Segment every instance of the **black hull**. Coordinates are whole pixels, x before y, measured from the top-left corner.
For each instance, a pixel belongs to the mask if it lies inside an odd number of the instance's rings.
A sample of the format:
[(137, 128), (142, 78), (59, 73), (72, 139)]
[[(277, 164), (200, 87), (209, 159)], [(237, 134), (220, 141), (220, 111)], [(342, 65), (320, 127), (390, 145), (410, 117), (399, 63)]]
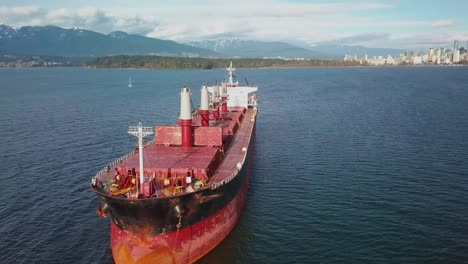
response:
[[(131, 200), (107, 195), (95, 190), (102, 201), (108, 206), (111, 219), (119, 229), (135, 234), (143, 230), (147, 230), (151, 236), (172, 232), (178, 229), (182, 229), (202, 221), (217, 213), (233, 200), (239, 193), (244, 182), (248, 180), (248, 175), (252, 161), (252, 152), (254, 152), (255, 136), (255, 125), (253, 128), (246, 159), (242, 167), (231, 181), (214, 189), (209, 188), (194, 192), (172, 197)], [(225, 157), (229, 160), (229, 152)], [(181, 217), (179, 222), (179, 213)]]

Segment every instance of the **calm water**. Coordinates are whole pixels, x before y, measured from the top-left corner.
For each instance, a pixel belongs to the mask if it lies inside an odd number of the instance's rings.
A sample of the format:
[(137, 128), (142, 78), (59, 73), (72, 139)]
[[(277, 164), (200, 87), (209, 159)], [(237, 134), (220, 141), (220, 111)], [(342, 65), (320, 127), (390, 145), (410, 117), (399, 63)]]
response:
[[(200, 262), (205, 263), (350, 263), (468, 263), (468, 67), (421, 67), (415, 68), (258, 69), (238, 71), (238, 76), (247, 77), (249, 82), (260, 85), (260, 113), (258, 117), (256, 149), (247, 205), (238, 225), (225, 241)], [(195, 105), (199, 102), (198, 90), (201, 84), (223, 78), (224, 70), (196, 71), (92, 70), (79, 69), (0, 69), (0, 177), (2, 189), (0, 193), (0, 245), (1, 263), (112, 263), (109, 241), (109, 222), (96, 214), (98, 200), (88, 185), (92, 176), (106, 163), (132, 149), (137, 140), (126, 133), (127, 127), (141, 121), (146, 125), (175, 123), (178, 111), (178, 90), (186, 83), (193, 88)], [(126, 87), (130, 76), (133, 81), (133, 88)]]

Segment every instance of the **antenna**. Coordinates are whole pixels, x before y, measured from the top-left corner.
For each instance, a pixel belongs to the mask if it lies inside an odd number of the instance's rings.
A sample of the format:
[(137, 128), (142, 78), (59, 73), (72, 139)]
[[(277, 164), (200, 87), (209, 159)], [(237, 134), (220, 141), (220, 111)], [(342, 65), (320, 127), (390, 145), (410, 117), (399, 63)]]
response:
[[(140, 121), (138, 125), (139, 126), (130, 126), (128, 132), (130, 134), (138, 137), (139, 151), (139, 156), (140, 176), (140, 185), (142, 185), (144, 181), (144, 177), (143, 170), (144, 169), (143, 164), (143, 138), (149, 135), (153, 134), (153, 132), (152, 127), (143, 127), (142, 123)], [(139, 193), (139, 189), (137, 185), (137, 193)]]

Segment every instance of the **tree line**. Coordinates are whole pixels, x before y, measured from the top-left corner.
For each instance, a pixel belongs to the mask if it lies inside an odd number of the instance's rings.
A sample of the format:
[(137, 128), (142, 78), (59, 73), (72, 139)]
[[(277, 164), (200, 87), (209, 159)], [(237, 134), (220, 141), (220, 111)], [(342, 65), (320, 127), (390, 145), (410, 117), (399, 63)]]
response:
[(153, 69), (203, 69), (224, 68), (229, 65), (230, 61), (238, 68), (251, 68), (274, 67), (322, 67), (345, 66), (354, 66), (359, 64), (355, 62), (347, 62), (335, 60), (321, 60), (317, 59), (305, 60), (264, 59), (254, 58), (227, 59), (223, 58), (198, 58), (176, 57), (170, 57), (143, 55), (120, 55), (118, 56), (112, 56), (100, 57), (87, 62), (87, 67), (104, 68), (130, 68)]

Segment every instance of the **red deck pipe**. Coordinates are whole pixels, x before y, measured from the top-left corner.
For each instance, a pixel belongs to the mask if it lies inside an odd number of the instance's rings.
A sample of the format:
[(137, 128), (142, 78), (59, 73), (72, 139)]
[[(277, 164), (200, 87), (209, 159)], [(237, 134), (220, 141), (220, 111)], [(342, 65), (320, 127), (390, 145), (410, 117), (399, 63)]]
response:
[(200, 108), (199, 113), (201, 116), (201, 125), (204, 126), (209, 126), (209, 110), (201, 110)]
[(193, 136), (192, 119), (191, 104), (190, 91), (188, 87), (183, 87), (181, 93), (180, 118), (179, 124), (181, 127), (181, 138), (182, 142), (181, 143), (182, 147), (189, 147), (193, 146)]
[(220, 116), (219, 112), (220, 114), (219, 107), (219, 102), (214, 102), (213, 105), (213, 114), (214, 120), (218, 121), (219, 119), (220, 121)]
[(227, 112), (227, 97), (222, 97), (222, 99), (221, 112)]
[(207, 88), (204, 84), (201, 89), (201, 102), (199, 112), (201, 116), (201, 122), (202, 126), (209, 126), (209, 97)]
[(190, 147), (193, 145), (192, 124), (192, 120), (180, 120), (181, 131), (182, 137), (182, 147)]

